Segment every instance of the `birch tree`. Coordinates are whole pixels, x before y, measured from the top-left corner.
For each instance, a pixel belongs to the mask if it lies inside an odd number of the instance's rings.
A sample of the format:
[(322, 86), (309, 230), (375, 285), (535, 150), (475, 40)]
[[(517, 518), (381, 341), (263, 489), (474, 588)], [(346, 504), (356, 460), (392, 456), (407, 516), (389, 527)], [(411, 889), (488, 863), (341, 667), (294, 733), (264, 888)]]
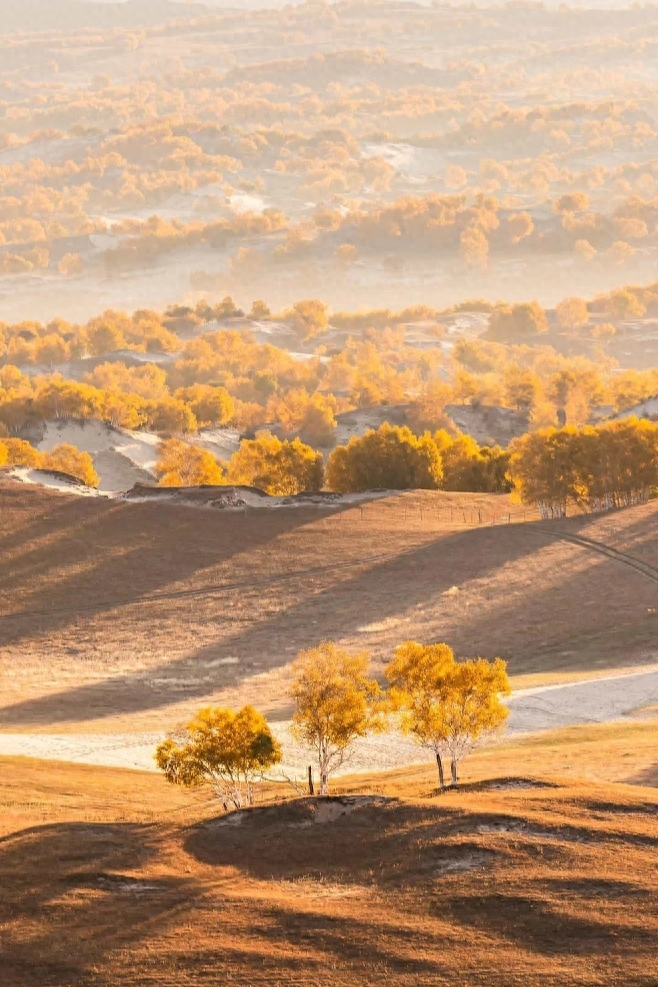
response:
[(238, 712), (224, 708), (203, 707), (178, 738), (173, 735), (158, 745), (155, 756), (156, 763), (170, 783), (193, 788), (206, 783), (211, 784), (226, 811), (253, 804), (253, 783), (268, 769), (281, 761), (282, 752), (264, 717), (251, 706), (245, 706)]
[(390, 707), (400, 714), (401, 729), (413, 736), (420, 745), (432, 751), (436, 758), (441, 790), (445, 787), (443, 761), (446, 756), (450, 757), (452, 786), (457, 786), (459, 763), (477, 741), (492, 733), (504, 723), (509, 713), (499, 698), (511, 692), (505, 664), (500, 658), (490, 662), (482, 658), (456, 663), (451, 647), (444, 643), (424, 645), (409, 640), (398, 647), (394, 658), (387, 667), (386, 674), (391, 684), (389, 695)]
[(292, 731), (295, 738), (316, 753), (320, 777), (320, 795), (328, 794), (330, 776), (345, 762), (356, 739), (382, 727), (381, 691), (376, 681), (367, 677), (369, 657), (366, 653), (351, 655), (333, 642), (324, 642), (317, 647), (301, 652), (293, 667), (293, 683), (289, 693), (295, 705), (292, 723)]

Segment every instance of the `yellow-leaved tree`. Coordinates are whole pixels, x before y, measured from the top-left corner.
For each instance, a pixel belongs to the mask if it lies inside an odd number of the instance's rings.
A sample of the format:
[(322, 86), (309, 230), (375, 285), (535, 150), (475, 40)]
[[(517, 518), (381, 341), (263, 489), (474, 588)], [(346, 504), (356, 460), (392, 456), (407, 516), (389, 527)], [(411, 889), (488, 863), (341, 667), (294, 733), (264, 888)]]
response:
[(156, 464), (155, 471), (160, 486), (170, 487), (208, 485), (221, 485), (225, 483), (224, 471), (212, 453), (197, 446), (185, 443), (178, 439), (173, 438), (161, 442), (159, 448), (159, 458)]
[(570, 426), (560, 429), (550, 428), (527, 434), (513, 441), (510, 446), (510, 475), (522, 502), (536, 504), (544, 517), (565, 516), (570, 503), (588, 511), (602, 510), (645, 502), (658, 484), (658, 425), (654, 422), (633, 417), (606, 423), (597, 427), (589, 426), (579, 429)]
[(190, 407), (200, 427), (221, 425), (231, 420), (235, 412), (235, 405), (230, 395), (224, 387), (197, 384), (177, 391), (174, 398), (186, 402)]
[(331, 490), (342, 493), (357, 492), (380, 488), (393, 489), (436, 489), (440, 486), (443, 474), (441, 456), (435, 442), (428, 433), (418, 438), (406, 427), (392, 426), (385, 422), (379, 429), (368, 431), (363, 437), (350, 439), (347, 445), (336, 447), (329, 457), (327, 464), (327, 484)]
[(244, 440), (231, 459), (228, 471), (228, 483), (253, 486), (271, 495), (291, 496), (305, 491), (312, 492), (320, 490), (323, 482), (323, 463), (322, 456), (300, 440), (282, 441), (269, 432), (261, 432), (252, 440)]
[(281, 749), (262, 714), (247, 705), (238, 712), (222, 707), (202, 708), (179, 736), (171, 736), (158, 745), (155, 756), (156, 763), (170, 783), (193, 787), (207, 783), (211, 784), (226, 811), (253, 804), (254, 798), (253, 783), (267, 770), (281, 761)]
[(0, 465), (38, 468), (43, 462), (43, 454), (34, 448), (29, 442), (20, 439), (7, 437), (0, 440)]
[(500, 697), (511, 693), (505, 662), (498, 658), (491, 662), (481, 658), (460, 662), (455, 661), (453, 650), (445, 643), (429, 645), (408, 641), (397, 647), (395, 656), (385, 670), (390, 683), (389, 700), (391, 708), (400, 714), (402, 729), (409, 733), (423, 746), (433, 751), (437, 762), (440, 787), (444, 789), (443, 756), (450, 756), (452, 785), (457, 786), (459, 762), (477, 741), (503, 725), (509, 713)]
[(41, 468), (63, 472), (80, 480), (87, 486), (96, 488), (99, 483), (99, 478), (95, 471), (91, 454), (79, 450), (71, 444), (63, 443), (53, 448), (51, 452), (43, 454), (41, 462)]
[(306, 339), (318, 335), (328, 327), (328, 318), (327, 307), (322, 301), (315, 299), (307, 299), (296, 302), (289, 311), (288, 309), (284, 314), (286, 318), (290, 319), (295, 330), (301, 339)]
[(365, 653), (351, 654), (334, 643), (326, 641), (314, 648), (301, 652), (292, 668), (293, 678), (290, 695), (294, 703), (292, 731), (296, 739), (312, 750), (316, 754), (320, 777), (320, 795), (328, 794), (330, 775), (345, 762), (356, 739), (383, 727), (382, 696), (378, 683), (368, 677), (369, 656)]

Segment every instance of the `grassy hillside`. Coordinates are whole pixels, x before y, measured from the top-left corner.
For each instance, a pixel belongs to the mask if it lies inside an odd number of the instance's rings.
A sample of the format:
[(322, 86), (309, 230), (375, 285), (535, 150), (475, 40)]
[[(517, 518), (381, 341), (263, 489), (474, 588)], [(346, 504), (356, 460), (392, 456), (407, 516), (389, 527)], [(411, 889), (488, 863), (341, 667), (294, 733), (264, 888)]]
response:
[(3, 758), (0, 773), (0, 865), (4, 876), (0, 907), (3, 936), (3, 983), (8, 987), (54, 985), (186, 985), (210, 983), (299, 985), (449, 984), (569, 987), (618, 983), (646, 987), (655, 982), (655, 943), (658, 932), (658, 901), (655, 894), (658, 794), (652, 789), (603, 782), (603, 773), (625, 774), (630, 782), (655, 753), (657, 726), (646, 724), (563, 732), (541, 742), (523, 741), (466, 761), (463, 790), (437, 797), (431, 770), (418, 769), (343, 783), (334, 800), (274, 802), (282, 792), (261, 792), (266, 802), (240, 815), (221, 818), (206, 794), (192, 795), (167, 787), (161, 777)]
[(450, 641), (460, 656), (479, 654), (507, 658), (512, 675), (598, 670), (652, 659), (658, 645), (657, 588), (650, 561), (655, 558), (658, 523), (656, 504), (592, 518), (580, 517), (560, 522), (487, 524), (511, 508), (507, 497), (411, 492), (334, 512), (321, 512), (315, 507), (235, 513), (162, 504), (80, 499), (8, 482), (0, 487), (0, 539), (5, 563), (0, 578), (0, 641), (2, 664), (0, 725), (3, 729), (96, 728), (162, 728), (205, 701), (253, 702), (272, 713), (285, 712), (286, 669), (298, 650), (327, 638), (372, 651), (377, 663), (389, 658), (396, 643), (407, 638)]

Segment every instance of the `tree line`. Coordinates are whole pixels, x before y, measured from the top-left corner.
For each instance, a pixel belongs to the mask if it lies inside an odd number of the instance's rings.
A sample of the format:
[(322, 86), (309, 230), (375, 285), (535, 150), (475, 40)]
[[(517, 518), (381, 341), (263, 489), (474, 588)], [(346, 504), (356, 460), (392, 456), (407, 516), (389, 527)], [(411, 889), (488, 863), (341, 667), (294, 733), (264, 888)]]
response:
[[(325, 463), (323, 455), (299, 440), (282, 440), (268, 431), (244, 440), (227, 464), (202, 447), (174, 438), (161, 441), (154, 473), (161, 487), (213, 485), (253, 486), (272, 496), (290, 496), (327, 490), (343, 494), (380, 489), (423, 489), (470, 492), (513, 493), (521, 502), (538, 507), (544, 517), (564, 517), (570, 505), (589, 513), (645, 502), (658, 487), (658, 423), (631, 417), (596, 426), (541, 429), (513, 441), (508, 450), (480, 445), (467, 435), (451, 436), (444, 430), (417, 436), (408, 427), (385, 424), (333, 450)], [(44, 454), (22, 439), (0, 438), (0, 465), (57, 470), (70, 474), (90, 486), (99, 485), (91, 456), (66, 443)]]
[(510, 445), (509, 476), (523, 502), (536, 504), (545, 517), (564, 517), (570, 504), (586, 511), (597, 511), (626, 506), (646, 501), (658, 487), (658, 422), (629, 418), (594, 427), (551, 429), (540, 430), (517, 439)]
[(379, 489), (427, 489), (470, 492), (513, 493), (525, 504), (537, 506), (545, 517), (564, 517), (570, 504), (588, 513), (645, 502), (658, 486), (658, 424), (645, 419), (627, 418), (596, 426), (541, 429), (513, 441), (508, 450), (480, 445), (467, 435), (452, 437), (445, 430), (416, 436), (408, 427), (385, 424), (333, 450), (324, 464), (323, 457), (298, 439), (282, 441), (270, 433), (261, 433), (252, 440), (244, 440), (225, 468), (209, 452), (174, 439), (162, 443), (156, 470), (161, 485), (170, 486), (224, 483), (255, 486), (272, 495), (288, 495), (325, 489), (344, 494)]
[[(388, 689), (368, 675), (369, 657), (366, 653), (352, 654), (331, 641), (301, 652), (293, 667), (289, 696), (293, 703), (292, 735), (313, 756), (318, 770), (319, 795), (328, 795), (331, 776), (348, 762), (358, 738), (397, 726), (435, 757), (441, 791), (445, 788), (444, 760), (449, 759), (452, 786), (457, 786), (459, 764), (476, 743), (502, 729), (509, 711), (501, 700), (511, 692), (505, 662), (498, 658), (491, 661), (481, 658), (457, 661), (451, 648), (445, 643), (426, 645), (410, 640), (399, 645), (384, 671)], [(226, 812), (254, 802), (254, 781), (267, 779), (267, 772), (281, 763), (284, 752), (263, 715), (248, 705), (237, 712), (227, 708), (203, 708), (184, 728), (173, 733), (156, 748), (155, 760), (169, 782), (187, 787), (211, 783)], [(309, 773), (309, 791), (314, 792), (312, 769)], [(300, 792), (303, 783), (291, 781)]]
[[(229, 425), (243, 431), (275, 425), (280, 434), (322, 449), (332, 447), (340, 413), (386, 405), (404, 405), (407, 424), (417, 433), (453, 427), (450, 416), (456, 405), (499, 406), (517, 411), (533, 430), (565, 422), (580, 426), (594, 417), (627, 410), (658, 391), (658, 370), (619, 370), (607, 350), (616, 332), (613, 321), (658, 312), (658, 285), (632, 286), (589, 301), (568, 297), (556, 307), (559, 324), (582, 337), (593, 358), (562, 356), (550, 347), (538, 344), (548, 327), (548, 314), (534, 302), (509, 306), (474, 300), (448, 312), (415, 305), (397, 312), (385, 309), (333, 314), (319, 299), (303, 299), (275, 315), (262, 299), (253, 301), (247, 317), (229, 295), (213, 306), (203, 299), (195, 306), (174, 305), (162, 313), (139, 309), (131, 315), (109, 310), (79, 326), (64, 321), (0, 323), (0, 424), (12, 434), (39, 421), (59, 417), (97, 418), (130, 429), (145, 428), (163, 435), (192, 434), (202, 428)], [(489, 318), (489, 330), (479, 339), (458, 339), (449, 354), (440, 348), (445, 324), (463, 308)], [(304, 348), (307, 359), (300, 360), (281, 346), (258, 342), (246, 319), (257, 330), (265, 320), (295, 335), (295, 346)], [(407, 321), (424, 323), (422, 348), (415, 344)], [(213, 321), (239, 320), (217, 331)], [(88, 368), (68, 362), (94, 357)], [(42, 368), (38, 374), (20, 371), (29, 365)]]
[(375, 489), (437, 489), (480, 492), (509, 492), (510, 485), (507, 475), (508, 455), (497, 447), (481, 446), (469, 436), (461, 435), (454, 437), (444, 430), (417, 436), (407, 426), (395, 426), (385, 423), (377, 429), (368, 430), (362, 438), (354, 437), (344, 446), (337, 446), (329, 455), (325, 464), (323, 456), (299, 440), (282, 440), (268, 431), (258, 433), (254, 439), (245, 439), (226, 465), (208, 451), (174, 438), (161, 442), (156, 474), (161, 486), (178, 486), (212, 484), (230, 484), (254, 486), (271, 495), (289, 495), (326, 489), (340, 493), (364, 492)]

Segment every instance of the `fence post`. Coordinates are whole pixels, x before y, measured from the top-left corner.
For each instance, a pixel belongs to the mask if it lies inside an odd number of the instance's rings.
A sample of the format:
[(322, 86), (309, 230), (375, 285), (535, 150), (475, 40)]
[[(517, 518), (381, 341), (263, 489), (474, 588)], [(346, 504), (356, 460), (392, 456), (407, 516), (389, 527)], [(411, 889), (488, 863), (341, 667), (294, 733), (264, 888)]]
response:
[(314, 787), (313, 778), (312, 765), (308, 765), (308, 783), (309, 795), (314, 795)]

